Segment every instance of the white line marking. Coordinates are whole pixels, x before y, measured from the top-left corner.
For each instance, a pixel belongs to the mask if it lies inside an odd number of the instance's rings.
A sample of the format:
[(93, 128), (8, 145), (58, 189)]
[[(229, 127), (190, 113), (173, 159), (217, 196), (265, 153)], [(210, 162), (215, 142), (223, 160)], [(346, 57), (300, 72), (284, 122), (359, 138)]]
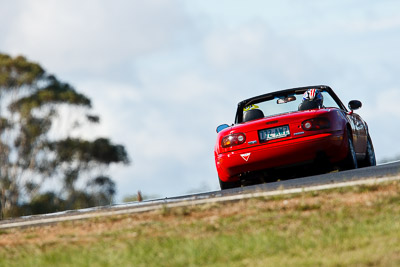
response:
[(32, 226), (59, 222), (85, 219), (97, 217), (110, 216), (126, 214), (147, 212), (165, 208), (171, 208), (188, 206), (192, 206), (210, 203), (215, 203), (233, 201), (258, 197), (264, 197), (281, 195), (323, 190), (353, 186), (362, 185), (371, 185), (380, 183), (400, 180), (400, 176), (393, 176), (395, 177), (377, 178), (372, 178), (361, 180), (314, 186), (301, 188), (284, 189), (280, 189), (273, 191), (249, 193), (238, 195), (217, 197), (208, 199), (190, 200), (174, 203), (169, 203), (153, 205), (149, 207), (134, 207), (130, 209), (101, 211), (92, 213), (88, 213), (54, 218), (40, 218), (33, 220), (0, 224), (0, 229), (28, 226)]

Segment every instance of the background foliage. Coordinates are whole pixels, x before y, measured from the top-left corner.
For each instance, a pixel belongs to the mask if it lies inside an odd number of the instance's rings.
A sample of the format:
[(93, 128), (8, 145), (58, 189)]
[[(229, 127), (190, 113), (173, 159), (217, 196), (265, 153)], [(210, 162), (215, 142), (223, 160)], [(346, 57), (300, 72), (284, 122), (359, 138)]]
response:
[[(29, 61), (23, 56), (12, 57), (6, 54), (0, 54), (0, 203), (0, 213), (2, 218), (7, 217), (48, 212), (110, 204), (115, 194), (115, 184), (111, 178), (106, 175), (108, 166), (113, 163), (129, 164), (129, 158), (124, 146), (115, 144), (106, 138), (100, 138), (93, 140), (86, 140), (74, 133), (83, 126), (94, 123), (99, 123), (100, 118), (90, 113), (91, 107), (91, 100), (83, 94), (78, 92), (70, 85), (59, 80), (54, 76), (48, 73), (37, 63)], [(50, 179), (57, 186), (45, 186)]]

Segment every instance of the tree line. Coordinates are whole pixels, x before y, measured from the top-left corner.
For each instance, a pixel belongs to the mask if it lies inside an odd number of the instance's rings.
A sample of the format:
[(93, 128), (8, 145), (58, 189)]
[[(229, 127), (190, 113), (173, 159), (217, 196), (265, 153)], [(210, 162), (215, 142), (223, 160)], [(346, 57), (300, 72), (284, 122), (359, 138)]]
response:
[(123, 145), (116, 144), (107, 138), (99, 138), (92, 140), (87, 140), (74, 133), (86, 126), (100, 122), (99, 116), (91, 113), (92, 105), (90, 99), (69, 84), (61, 81), (54, 75), (47, 73), (38, 63), (32, 62), (21, 56), (12, 57), (6, 54), (0, 53), (0, 217), (4, 218), (82, 208), (111, 204), (116, 192), (115, 183), (107, 174), (108, 167), (112, 164), (129, 164), (129, 158), (126, 150)]

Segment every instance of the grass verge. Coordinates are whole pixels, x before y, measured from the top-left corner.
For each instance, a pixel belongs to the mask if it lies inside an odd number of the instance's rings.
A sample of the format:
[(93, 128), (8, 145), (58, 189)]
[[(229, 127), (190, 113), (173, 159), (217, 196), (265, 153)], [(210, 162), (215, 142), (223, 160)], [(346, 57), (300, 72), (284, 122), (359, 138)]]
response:
[(252, 199), (229, 203), (170, 209), (166, 208), (153, 212), (60, 223), (48, 226), (4, 230), (0, 232), (0, 266), (228, 266), (353, 266), (400, 266), (400, 184), (396, 182), (386, 184), (337, 189), (274, 197)]

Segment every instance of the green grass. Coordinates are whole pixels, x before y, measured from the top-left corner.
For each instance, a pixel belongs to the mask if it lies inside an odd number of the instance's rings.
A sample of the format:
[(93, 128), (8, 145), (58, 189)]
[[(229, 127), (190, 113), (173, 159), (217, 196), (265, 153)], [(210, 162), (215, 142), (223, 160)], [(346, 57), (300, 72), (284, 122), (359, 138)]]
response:
[[(313, 193), (309, 193), (279, 198), (256, 199), (235, 203), (179, 209), (164, 209), (140, 221), (140, 216), (131, 218), (127, 216), (120, 217), (121, 221), (131, 220), (115, 228), (116, 218), (95, 219), (95, 221), (72, 222), (59, 225), (55, 238), (46, 241), (32, 240), (37, 235), (45, 234), (47, 230), (42, 230), (41, 234), (35, 234), (35, 228), (27, 230), (9, 230), (1, 232), (0, 239), (17, 235), (21, 242), (0, 247), (0, 266), (400, 266), (400, 185), (390, 186), (390, 190), (381, 191), (377, 186)], [(58, 232), (64, 227), (80, 229), (87, 223), (93, 223), (92, 230), (75, 234)], [(114, 227), (106, 227), (101, 230), (93, 230), (101, 221)], [(365, 200), (351, 202), (349, 198), (361, 200), (364, 194), (373, 194)], [(235, 205), (240, 205), (246, 209), (235, 210)], [(228, 208), (233, 211), (225, 213)]]

